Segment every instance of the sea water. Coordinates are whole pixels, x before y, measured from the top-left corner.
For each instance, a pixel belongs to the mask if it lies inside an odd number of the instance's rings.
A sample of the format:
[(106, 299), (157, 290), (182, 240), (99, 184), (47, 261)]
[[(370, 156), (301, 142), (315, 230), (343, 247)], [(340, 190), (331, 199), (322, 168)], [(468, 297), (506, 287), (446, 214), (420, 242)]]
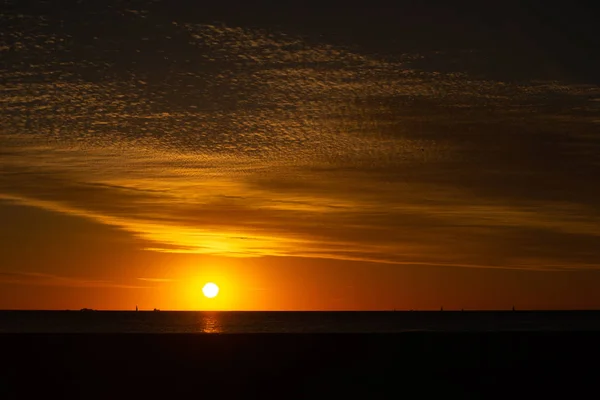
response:
[(459, 332), (520, 331), (560, 331), (585, 330), (600, 331), (600, 311), (467, 311), (337, 312), (243, 312), (133, 311), (0, 311), (0, 332), (47, 333), (238, 333), (386, 333), (420, 331)]

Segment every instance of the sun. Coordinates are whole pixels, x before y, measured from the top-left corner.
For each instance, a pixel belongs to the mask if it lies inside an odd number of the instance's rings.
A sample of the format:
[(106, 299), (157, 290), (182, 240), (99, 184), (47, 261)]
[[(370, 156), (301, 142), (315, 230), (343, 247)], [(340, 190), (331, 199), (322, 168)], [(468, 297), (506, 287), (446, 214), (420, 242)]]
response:
[(217, 296), (219, 292), (219, 288), (215, 283), (209, 282), (203, 286), (202, 291), (206, 298), (213, 298)]

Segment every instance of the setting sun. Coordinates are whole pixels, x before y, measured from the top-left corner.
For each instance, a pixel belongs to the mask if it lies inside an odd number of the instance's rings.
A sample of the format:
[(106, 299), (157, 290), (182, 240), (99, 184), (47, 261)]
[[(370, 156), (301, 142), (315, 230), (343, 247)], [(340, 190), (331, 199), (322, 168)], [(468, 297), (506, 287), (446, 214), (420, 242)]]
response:
[(219, 292), (219, 288), (215, 283), (209, 282), (204, 285), (202, 289), (203, 294), (208, 298), (213, 298), (217, 296)]

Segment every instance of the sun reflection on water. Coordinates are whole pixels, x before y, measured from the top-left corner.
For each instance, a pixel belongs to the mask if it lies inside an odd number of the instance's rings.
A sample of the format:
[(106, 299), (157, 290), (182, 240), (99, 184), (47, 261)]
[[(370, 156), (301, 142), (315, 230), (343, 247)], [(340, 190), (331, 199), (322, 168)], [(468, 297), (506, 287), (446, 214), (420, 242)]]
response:
[(222, 333), (223, 331), (220, 319), (218, 314), (214, 313), (202, 313), (200, 320), (200, 331), (203, 333)]

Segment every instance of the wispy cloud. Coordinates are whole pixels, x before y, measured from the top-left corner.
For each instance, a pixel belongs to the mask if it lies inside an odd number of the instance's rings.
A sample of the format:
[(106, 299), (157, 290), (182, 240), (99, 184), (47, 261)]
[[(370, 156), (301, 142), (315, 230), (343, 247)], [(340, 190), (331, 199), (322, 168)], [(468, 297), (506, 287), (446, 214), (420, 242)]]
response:
[(176, 281), (174, 279), (164, 278), (138, 278), (136, 279), (149, 282), (164, 283), (172, 282)]
[(73, 287), (87, 288), (90, 287), (109, 288), (132, 289), (143, 289), (148, 287), (133, 285), (123, 284), (111, 281), (103, 280), (97, 280), (84, 278), (61, 276), (43, 273), (31, 272), (0, 272), (0, 283), (11, 284), (50, 286)]
[[(462, 73), (426, 72), (414, 67), (413, 60), (427, 57), (407, 54), (393, 62), (324, 43), (316, 44), (284, 34), (237, 27), (175, 23), (169, 27), (174, 36), (186, 38), (186, 52), (168, 56), (195, 66), (176, 70), (167, 80), (155, 80), (142, 71), (128, 79), (89, 80), (75, 74), (64, 80), (30, 82), (19, 72), (5, 70), (0, 123), (0, 198), (115, 225), (146, 241), (148, 250), (210, 254), (238, 257), (280, 256), (315, 257), (390, 263), (495, 268), (596, 268), (598, 252), (591, 243), (600, 237), (600, 192), (591, 180), (600, 166), (600, 139), (597, 131), (599, 87), (537, 81), (514, 83), (474, 78)], [(20, 49), (44, 56), (51, 48), (37, 48), (41, 33), (20, 38)], [(31, 66), (32, 77), (65, 71), (63, 63), (52, 61)], [(103, 70), (103, 64), (90, 59), (92, 68)], [(153, 278), (137, 278), (151, 282), (164, 282)], [(571, 170), (587, 171), (573, 176)]]

